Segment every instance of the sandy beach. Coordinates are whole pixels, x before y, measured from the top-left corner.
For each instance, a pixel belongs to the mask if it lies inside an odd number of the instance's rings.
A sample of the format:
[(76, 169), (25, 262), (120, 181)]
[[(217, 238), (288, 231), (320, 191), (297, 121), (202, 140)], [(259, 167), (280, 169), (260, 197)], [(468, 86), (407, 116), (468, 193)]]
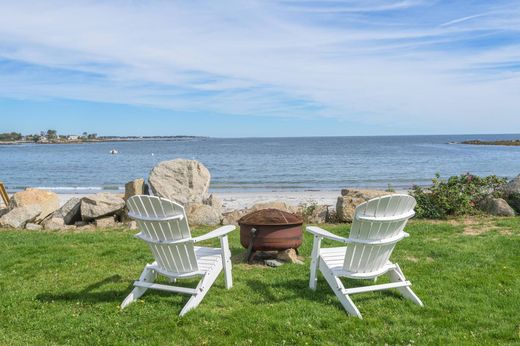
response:
[[(252, 206), (257, 203), (263, 203), (273, 201), (281, 201), (294, 206), (304, 203), (308, 204), (315, 203), (322, 205), (330, 205), (335, 206), (337, 197), (340, 195), (340, 191), (259, 191), (257, 192), (215, 192), (213, 193), (223, 201), (224, 210), (228, 211), (247, 208)], [(61, 204), (63, 204), (71, 198), (88, 196), (88, 194), (59, 194)]]

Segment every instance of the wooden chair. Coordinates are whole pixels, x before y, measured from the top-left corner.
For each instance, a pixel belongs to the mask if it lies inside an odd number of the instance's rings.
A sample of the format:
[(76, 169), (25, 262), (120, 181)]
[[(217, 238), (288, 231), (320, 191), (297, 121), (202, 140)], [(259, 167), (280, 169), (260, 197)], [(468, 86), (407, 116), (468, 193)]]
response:
[[(147, 289), (154, 289), (191, 295), (191, 297), (180, 313), (180, 317), (198, 306), (222, 270), (224, 270), (225, 287), (229, 290), (232, 286), (231, 257), (228, 242), (227, 234), (235, 229), (235, 226), (224, 226), (199, 237), (192, 238), (184, 209), (181, 205), (163, 198), (148, 196), (132, 196), (127, 202), (130, 217), (137, 221), (140, 231), (136, 236), (148, 244), (155, 260), (152, 264), (147, 264), (138, 281), (133, 282), (135, 287), (121, 305), (122, 309), (143, 295)], [(174, 282), (178, 279), (190, 278), (200, 276), (201, 278), (196, 288), (189, 288), (153, 283), (158, 275), (162, 275)], [(193, 245), (199, 242), (216, 237), (220, 238), (221, 248), (199, 247)]]
[[(389, 258), (397, 242), (408, 236), (403, 230), (408, 220), (415, 215), (414, 210), (416, 202), (413, 197), (406, 195), (392, 195), (373, 199), (358, 206), (356, 210), (350, 233), (348, 238), (341, 237), (318, 227), (307, 227), (307, 231), (314, 235), (314, 240), (312, 254), (310, 280), (309, 287), (315, 291), (317, 283), (317, 270), (319, 269), (346, 311), (350, 314), (362, 318), (362, 316), (350, 296), (354, 294), (389, 289), (396, 289), (401, 295), (419, 305), (423, 306), (421, 301), (410, 288), (411, 284), (405, 277), (398, 264), (390, 262)], [(388, 274), (391, 282), (386, 284), (373, 285), (353, 288), (345, 288), (340, 278), (344, 277), (354, 279), (375, 279), (384, 274)], [(345, 247), (321, 248), (321, 240), (324, 238), (346, 244)]]

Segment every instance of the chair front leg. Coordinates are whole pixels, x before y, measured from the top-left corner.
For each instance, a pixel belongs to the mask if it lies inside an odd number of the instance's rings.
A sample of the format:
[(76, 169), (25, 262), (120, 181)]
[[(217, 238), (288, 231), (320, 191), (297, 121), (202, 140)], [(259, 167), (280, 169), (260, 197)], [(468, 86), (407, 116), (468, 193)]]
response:
[(232, 288), (233, 284), (232, 279), (232, 272), (231, 253), (229, 248), (229, 244), (227, 235), (221, 236), (220, 239), (222, 256), (223, 270), (224, 271), (225, 287), (228, 289)]
[(317, 284), (317, 274), (319, 263), (319, 252), (322, 238), (316, 235), (314, 237), (313, 247), (311, 256), (310, 275), (309, 287), (313, 290), (316, 290)]

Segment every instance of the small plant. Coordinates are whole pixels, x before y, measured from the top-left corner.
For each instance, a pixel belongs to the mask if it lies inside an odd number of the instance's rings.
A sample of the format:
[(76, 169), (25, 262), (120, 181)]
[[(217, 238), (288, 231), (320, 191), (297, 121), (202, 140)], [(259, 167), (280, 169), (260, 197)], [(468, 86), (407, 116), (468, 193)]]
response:
[(316, 209), (318, 205), (314, 202), (308, 204), (306, 203), (301, 203), (299, 206), (299, 210), (302, 217), (305, 223), (308, 223), (311, 216), (312, 216)]
[(438, 173), (432, 181), (432, 186), (428, 188), (423, 188), (418, 186), (414, 186), (411, 194), (417, 201), (416, 213), (419, 218), (442, 219), (450, 216), (469, 215), (478, 213), (477, 205), (483, 199), (490, 196), (495, 197), (500, 197), (503, 193), (500, 188), (506, 183), (505, 179), (493, 175), (485, 177), (480, 177), (468, 173), (458, 176), (453, 176), (443, 181)]

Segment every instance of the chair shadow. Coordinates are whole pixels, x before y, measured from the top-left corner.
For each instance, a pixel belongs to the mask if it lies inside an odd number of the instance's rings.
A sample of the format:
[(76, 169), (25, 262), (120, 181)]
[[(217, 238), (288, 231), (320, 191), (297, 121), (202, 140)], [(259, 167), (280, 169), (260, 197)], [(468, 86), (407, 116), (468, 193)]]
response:
[(47, 293), (42, 293), (37, 295), (35, 298), (43, 302), (64, 301), (79, 301), (92, 303), (111, 302), (122, 300), (126, 294), (130, 292), (133, 286), (130, 282), (129, 286), (124, 290), (109, 290), (97, 292), (91, 292), (107, 284), (112, 283), (118, 283), (122, 281), (121, 275), (114, 275), (92, 284), (79, 291), (69, 291), (57, 294)]
[[(304, 299), (316, 302), (326, 302), (335, 297), (334, 293), (326, 281), (323, 279), (318, 282), (316, 291), (311, 290), (308, 285), (308, 280), (289, 280), (281, 282), (269, 283), (258, 280), (249, 280), (246, 282), (249, 287), (256, 292), (260, 292), (264, 298), (264, 302), (279, 302), (291, 300)], [(376, 299), (382, 299), (379, 295), (372, 292), (367, 294), (355, 295), (355, 302), (361, 302), (370, 301)], [(369, 281), (347, 280), (345, 287), (351, 288), (364, 286), (373, 284), (375, 283)], [(403, 297), (392, 290), (379, 291), (380, 294), (390, 297), (401, 299)], [(281, 295), (273, 293), (281, 288), (287, 293)], [(341, 306), (338, 300), (338, 306), (341, 310)]]

